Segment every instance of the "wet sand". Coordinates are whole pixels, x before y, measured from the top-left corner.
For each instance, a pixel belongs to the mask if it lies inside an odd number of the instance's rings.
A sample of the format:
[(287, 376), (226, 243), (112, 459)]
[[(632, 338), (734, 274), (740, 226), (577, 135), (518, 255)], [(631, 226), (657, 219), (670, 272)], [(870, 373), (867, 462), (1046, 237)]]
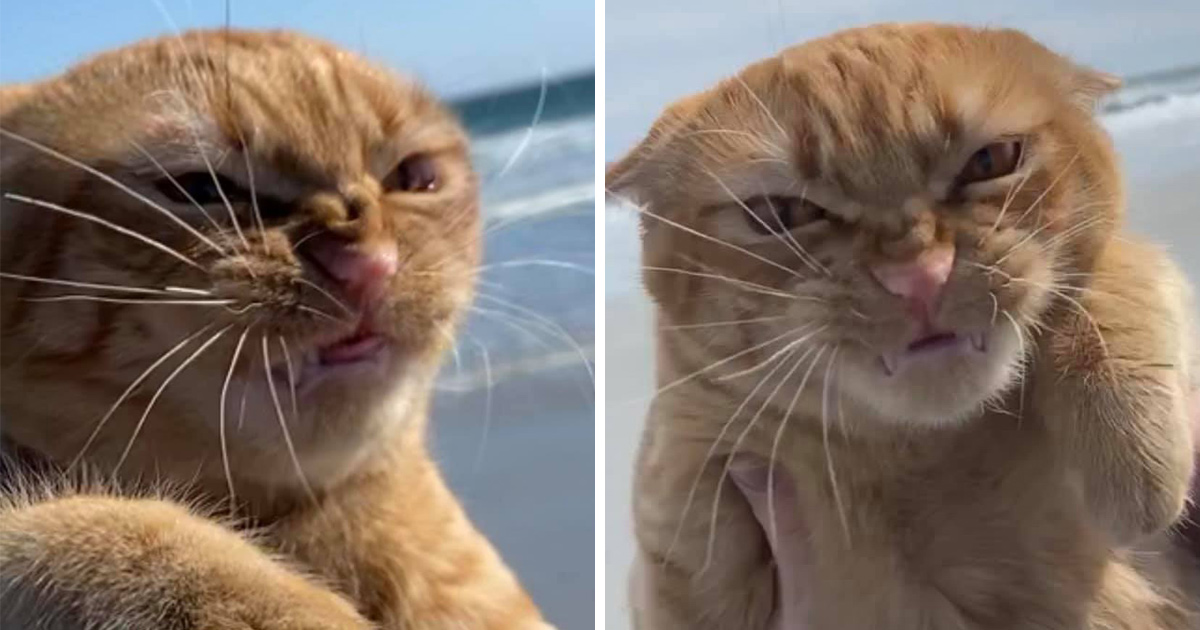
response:
[[(530, 217), (489, 232), (483, 281), (476, 305), (486, 312), (473, 314), (459, 338), (461, 370), (450, 357), (439, 381), (431, 432), (432, 450), (450, 484), (472, 518), (513, 569), (549, 620), (562, 630), (593, 627), (594, 619), (595, 533), (594, 496), (594, 386), (581, 357), (591, 361), (594, 332), (594, 283), (590, 274), (594, 233), (591, 203), (577, 203), (551, 213)], [(551, 266), (522, 263), (548, 260)], [(486, 369), (480, 347), (487, 348)], [(522, 310), (513, 310), (504, 304), (517, 304)]]
[(586, 372), (576, 367), (515, 376), (492, 387), (490, 427), (484, 444), (486, 389), (440, 393), (435, 403), (432, 437), (434, 454), (450, 484), (479, 528), (485, 533), (516, 573), (550, 621), (562, 629), (591, 627), (594, 619), (594, 425), (591, 386)]

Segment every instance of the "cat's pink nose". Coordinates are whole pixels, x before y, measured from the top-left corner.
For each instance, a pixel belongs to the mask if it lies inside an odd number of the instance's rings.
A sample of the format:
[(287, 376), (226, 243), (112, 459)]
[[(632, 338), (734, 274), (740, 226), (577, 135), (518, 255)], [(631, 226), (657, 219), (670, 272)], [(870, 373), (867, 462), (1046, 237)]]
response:
[(399, 267), (398, 253), (395, 245), (390, 243), (368, 244), (358, 243), (331, 238), (316, 239), (309, 250), (313, 258), (327, 274), (340, 283), (347, 296), (360, 308), (368, 306), (385, 294)]
[(932, 248), (922, 251), (916, 258), (901, 262), (887, 262), (875, 265), (871, 269), (872, 274), (887, 291), (906, 300), (914, 315), (924, 318), (929, 318), (954, 265), (955, 249), (954, 244), (940, 244)]

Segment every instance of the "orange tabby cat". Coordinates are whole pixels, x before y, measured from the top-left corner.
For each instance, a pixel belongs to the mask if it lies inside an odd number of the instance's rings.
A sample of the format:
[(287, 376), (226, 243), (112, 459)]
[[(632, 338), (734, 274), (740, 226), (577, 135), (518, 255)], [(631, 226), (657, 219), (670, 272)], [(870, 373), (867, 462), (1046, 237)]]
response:
[[(645, 277), (658, 312), (659, 391), (647, 419), (634, 494), (639, 552), (632, 595), (638, 628), (767, 628), (784, 599), (804, 600), (814, 630), (999, 629), (1180, 630), (1198, 625), (1196, 568), (1167, 535), (1184, 507), (1194, 451), (1185, 402), (1197, 374), (1186, 281), (1158, 249), (1121, 233), (1123, 190), (1112, 147), (1093, 115), (1093, 105), (1117, 80), (1073, 64), (1016, 31), (915, 23), (852, 29), (789, 49), (667, 109), (642, 143), (608, 172), (608, 186), (643, 207)], [(768, 546), (774, 516), (761, 526), (727, 475), (734, 454), (751, 454), (774, 463), (770, 474), (793, 478), (807, 537), (804, 592), (779, 592)]]
[(427, 92), (328, 44), (293, 33), (199, 32), (149, 41), (98, 56), (47, 82), (5, 90), (1, 99), (3, 435), (11, 482), (31, 471), (95, 470), (127, 487), (138, 482), (184, 484), (208, 503), (228, 506), (243, 525), (261, 528), (254, 538), (170, 500), (85, 492), (10, 496), (0, 511), (0, 614), (4, 627), (544, 629), (539, 613), (487, 541), (471, 525), (426, 452), (424, 436), (433, 377), (471, 291), (480, 253), (477, 187), (462, 129)]

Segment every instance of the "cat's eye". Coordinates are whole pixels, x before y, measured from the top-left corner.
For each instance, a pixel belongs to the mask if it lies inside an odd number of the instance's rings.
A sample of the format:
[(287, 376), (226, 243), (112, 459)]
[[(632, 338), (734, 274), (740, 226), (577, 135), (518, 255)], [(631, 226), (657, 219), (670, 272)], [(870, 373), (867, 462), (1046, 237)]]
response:
[(170, 200), (176, 203), (189, 204), (193, 203), (203, 206), (217, 204), (223, 204), (225, 199), (231, 202), (249, 201), (249, 194), (237, 184), (220, 175), (197, 171), (160, 179), (154, 183), (157, 190)]
[(750, 227), (760, 235), (780, 234), (829, 217), (824, 208), (804, 198), (773, 195), (764, 195), (743, 200), (741, 209)]
[(990, 180), (1005, 176), (1014, 172), (1020, 163), (1023, 148), (1021, 140), (1007, 140), (989, 144), (975, 152), (968, 160), (956, 179), (959, 185), (963, 185)]
[(418, 153), (405, 158), (384, 181), (385, 187), (390, 190), (415, 193), (436, 191), (440, 183), (437, 167), (432, 157)]

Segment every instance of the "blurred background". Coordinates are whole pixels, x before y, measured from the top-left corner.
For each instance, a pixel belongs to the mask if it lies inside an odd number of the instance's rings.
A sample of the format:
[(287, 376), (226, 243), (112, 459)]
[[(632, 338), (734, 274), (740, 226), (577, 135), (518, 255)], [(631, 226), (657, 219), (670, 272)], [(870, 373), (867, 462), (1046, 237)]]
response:
[[(1200, 2), (1185, 0), (1134, 2), (1127, 0), (1066, 0), (1053, 3), (1019, 0), (998, 3), (940, 0), (607, 0), (605, 20), (605, 160), (616, 161), (644, 134), (663, 107), (785, 47), (844, 28), (886, 21), (936, 21), (1019, 28), (1077, 61), (1123, 77), (1126, 87), (1102, 104), (1102, 119), (1121, 154), (1129, 187), (1129, 222), (1134, 230), (1169, 246), (1195, 283), (1200, 284), (1200, 98)], [(606, 610), (609, 629), (628, 628), (627, 578), (633, 552), (630, 494), (633, 463), (643, 417), (654, 388), (651, 311), (638, 277), (640, 249), (635, 211), (610, 203), (606, 212), (605, 257), (606, 331), (621, 331), (606, 338)]]
[(97, 52), (145, 38), (198, 27), (220, 27), (227, 22), (238, 28), (286, 28), (319, 36), (419, 79), (458, 110), (473, 137), (474, 159), (483, 184), (486, 254), (476, 306), (440, 381), (433, 422), (434, 453), (469, 513), (520, 577), (550, 621), (562, 628), (592, 627), (594, 616), (594, 398), (591, 374), (594, 332), (594, 4), (589, 0), (440, 0), (436, 2), (385, 2), (377, 0), (61, 0), (42, 2), (1, 0), (0, 5), (0, 82), (23, 82), (48, 77)]

